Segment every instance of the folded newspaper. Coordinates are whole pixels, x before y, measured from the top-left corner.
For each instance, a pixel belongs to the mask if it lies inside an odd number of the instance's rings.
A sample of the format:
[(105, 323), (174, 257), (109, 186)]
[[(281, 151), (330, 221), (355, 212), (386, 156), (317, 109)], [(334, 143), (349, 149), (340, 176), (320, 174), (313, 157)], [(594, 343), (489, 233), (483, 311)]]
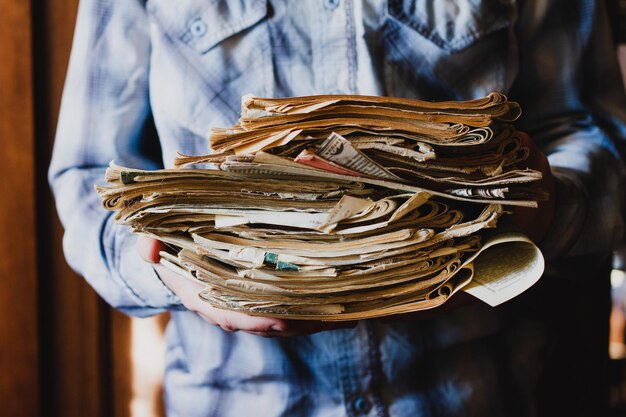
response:
[(416, 311), (440, 306), (459, 290), (465, 290), (493, 306), (510, 299), (537, 282), (544, 269), (541, 251), (525, 236), (495, 227), (508, 206), (534, 207), (548, 196), (529, 184), (542, 178), (541, 173), (524, 166), (529, 153), (512, 124), (521, 115), (518, 104), (497, 93), (472, 101), (438, 103), (387, 97), (336, 95), (274, 99), (243, 96), (240, 123), (230, 128), (213, 130), (209, 139), (212, 153), (198, 156), (178, 155), (174, 169), (146, 171), (111, 165), (106, 174), (107, 186), (96, 186), (105, 208), (116, 212), (116, 222), (165, 242), (172, 250), (161, 253), (161, 264), (207, 286), (198, 296), (215, 307), (259, 315), (296, 319), (355, 320)]

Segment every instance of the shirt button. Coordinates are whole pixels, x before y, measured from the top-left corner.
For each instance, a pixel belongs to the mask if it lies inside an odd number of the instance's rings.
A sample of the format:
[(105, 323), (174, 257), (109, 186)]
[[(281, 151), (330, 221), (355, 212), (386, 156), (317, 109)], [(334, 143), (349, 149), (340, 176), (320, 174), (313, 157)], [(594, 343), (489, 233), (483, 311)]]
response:
[(340, 4), (340, 0), (324, 0), (324, 4), (325, 6), (328, 10), (332, 10), (336, 9), (339, 5)]
[(190, 29), (192, 35), (196, 37), (201, 37), (205, 35), (207, 31), (207, 26), (205, 22), (201, 19), (196, 19), (196, 20), (192, 22)]
[(372, 406), (371, 402), (366, 398), (364, 397), (359, 397), (357, 398), (356, 398), (353, 404), (354, 410), (358, 413), (365, 414), (371, 410)]

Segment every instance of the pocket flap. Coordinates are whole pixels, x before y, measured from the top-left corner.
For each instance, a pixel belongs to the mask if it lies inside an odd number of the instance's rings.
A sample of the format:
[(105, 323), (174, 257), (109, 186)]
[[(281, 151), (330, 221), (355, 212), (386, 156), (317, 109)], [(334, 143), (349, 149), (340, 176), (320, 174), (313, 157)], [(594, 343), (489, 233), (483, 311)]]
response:
[(466, 48), (481, 38), (510, 25), (511, 13), (511, 0), (504, 0), (388, 0), (388, 14), (394, 19), (410, 27), (441, 48), (450, 52), (458, 52)]
[(267, 15), (267, 0), (240, 0), (236, 1), (214, 0), (151, 0), (148, 4), (148, 9), (167, 33), (190, 46), (201, 54), (210, 50), (222, 41), (254, 25)]

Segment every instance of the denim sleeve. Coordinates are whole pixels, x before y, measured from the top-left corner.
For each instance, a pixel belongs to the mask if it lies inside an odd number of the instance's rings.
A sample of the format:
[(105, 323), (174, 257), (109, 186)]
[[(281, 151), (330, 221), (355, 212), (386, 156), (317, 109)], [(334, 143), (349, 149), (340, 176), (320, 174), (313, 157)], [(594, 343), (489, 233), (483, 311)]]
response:
[(135, 247), (136, 237), (127, 228), (116, 225), (111, 214), (102, 209), (93, 185), (103, 183), (105, 169), (112, 159), (123, 165), (150, 169), (157, 168), (163, 163), (150, 155), (158, 154), (158, 141), (147, 142), (145, 132), (150, 114), (148, 87), (150, 52), (149, 26), (143, 3), (137, 0), (81, 0), (68, 72), (65, 85), (52, 160), (49, 170), (49, 180), (55, 196), (58, 213), (65, 230), (63, 245), (68, 262), (108, 303), (126, 313), (139, 316), (147, 316), (180, 305), (179, 300), (159, 279), (151, 265), (141, 260)]
[(548, 258), (564, 257), (611, 251), (623, 236), (624, 174), (623, 158), (626, 140), (626, 100), (608, 24), (604, 3), (591, 0), (562, 0), (550, 1), (532, 0), (523, 2), (516, 28), (519, 46), (520, 72), (511, 95), (520, 102), (525, 111), (520, 124), (547, 153), (557, 184), (555, 220), (542, 246)]

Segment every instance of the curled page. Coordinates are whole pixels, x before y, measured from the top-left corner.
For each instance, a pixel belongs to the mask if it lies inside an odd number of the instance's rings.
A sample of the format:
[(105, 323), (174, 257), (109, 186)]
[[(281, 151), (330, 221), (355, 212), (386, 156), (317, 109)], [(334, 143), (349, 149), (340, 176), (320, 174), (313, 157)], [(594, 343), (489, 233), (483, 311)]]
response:
[(519, 233), (510, 232), (497, 234), (488, 239), (480, 250), (466, 262), (466, 266), (473, 263), (473, 276), (471, 281), (463, 290), (491, 306), (497, 306), (521, 294), (537, 282), (544, 272), (545, 262), (542, 254), (538, 247), (526, 236)]

